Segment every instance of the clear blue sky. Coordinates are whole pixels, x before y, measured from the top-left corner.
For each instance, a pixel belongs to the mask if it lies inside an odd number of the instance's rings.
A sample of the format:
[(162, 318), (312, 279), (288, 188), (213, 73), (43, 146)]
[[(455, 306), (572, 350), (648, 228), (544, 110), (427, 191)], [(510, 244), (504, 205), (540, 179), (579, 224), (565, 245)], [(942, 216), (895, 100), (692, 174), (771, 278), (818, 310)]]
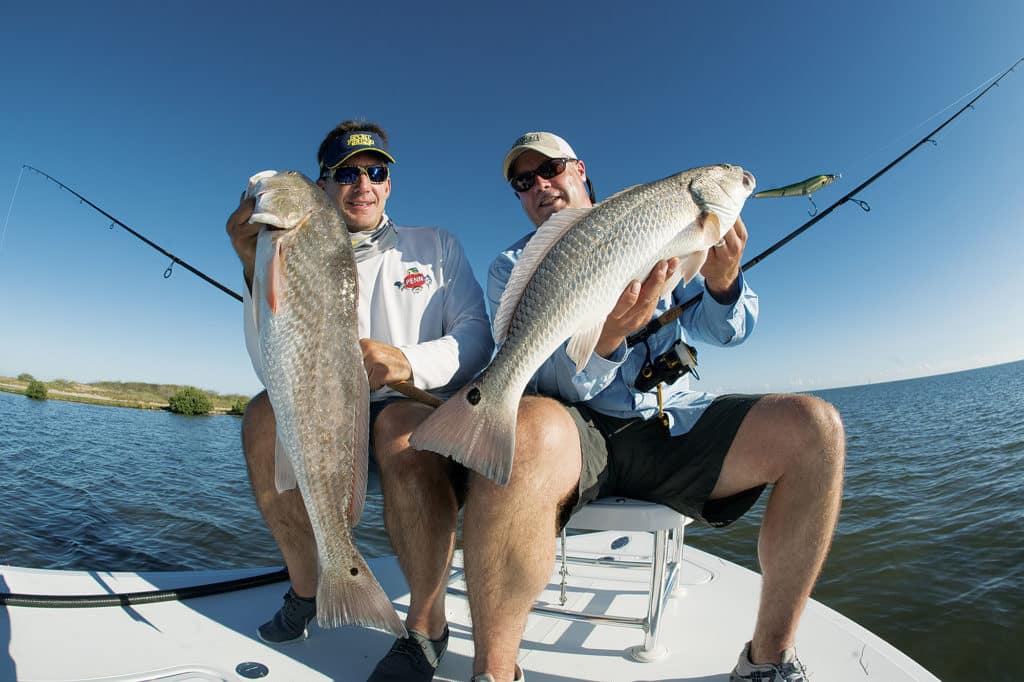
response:
[[(743, 165), (765, 189), (821, 173), (842, 173), (842, 180), (816, 194), (817, 205), (827, 207), (941, 121), (923, 122), (1024, 55), (1024, 2), (950, 2), (771, 3), (621, 2), (557, 3), (303, 3), (133, 3), (7, 3), (0, 31), (0, 219), (7, 214), (23, 163), (41, 168), (191, 264), (238, 290), (242, 278), (223, 226), (250, 174), (270, 167), (315, 173), (315, 151), (324, 134), (343, 118), (369, 117), (387, 128), (397, 160), (388, 212), (400, 224), (445, 226), (461, 239), (481, 280), (493, 255), (530, 228), (499, 168), (506, 149), (521, 132), (546, 128), (566, 137), (585, 161), (600, 196), (701, 164), (727, 162)], [(759, 325), (750, 341), (734, 350), (700, 349), (702, 388), (713, 391), (803, 390), (919, 376), (1024, 358), (1024, 195), (1020, 162), (1024, 146), (1024, 64), (970, 111), (862, 194), (870, 214), (849, 203), (748, 273), (762, 303)], [(169, 261), (38, 175), (24, 172), (0, 247), (0, 374), (56, 378), (187, 383), (218, 391), (253, 393), (259, 388), (242, 345), (241, 305), (178, 266), (170, 280), (161, 276)], [(743, 214), (749, 229), (748, 259), (808, 219), (806, 199), (750, 200)]]

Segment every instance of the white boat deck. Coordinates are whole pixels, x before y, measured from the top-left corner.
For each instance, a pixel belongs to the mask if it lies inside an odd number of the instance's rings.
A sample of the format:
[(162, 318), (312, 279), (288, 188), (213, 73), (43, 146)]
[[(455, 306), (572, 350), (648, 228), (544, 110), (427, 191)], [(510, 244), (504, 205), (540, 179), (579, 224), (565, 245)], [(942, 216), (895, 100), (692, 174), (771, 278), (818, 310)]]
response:
[[(221, 595), (127, 607), (77, 608), (0, 607), (0, 643), (7, 643), (6, 653), (0, 651), (0, 680), (96, 680), (186, 682), (205, 680), (364, 680), (392, 642), (391, 635), (355, 627), (323, 630), (312, 624), (308, 641), (271, 647), (256, 638), (255, 629), (278, 609), (287, 584), (278, 583)], [(670, 655), (654, 663), (635, 662), (626, 651), (643, 640), (641, 630), (573, 622), (535, 615), (529, 618), (519, 659), (529, 682), (551, 682), (572, 680), (724, 682), (753, 627), (760, 582), (759, 575), (691, 547), (686, 547), (680, 582), (683, 593), (671, 600), (663, 617), (660, 644), (667, 646)], [(831, 609), (812, 601), (801, 623), (797, 643), (798, 655), (820, 682), (937, 680), (933, 675), (882, 640)], [(0, 592), (65, 595), (121, 593), (189, 586), (263, 573), (268, 569), (138, 574), (46, 570), (0, 567)], [(647, 572), (637, 569), (572, 566), (566, 607), (613, 615), (642, 616), (646, 607)], [(462, 597), (450, 594), (447, 603), (451, 635), (449, 650), (436, 675), (436, 680), (468, 681), (471, 675), (472, 645), (468, 606)], [(570, 553), (617, 554), (609, 548), (612, 540), (628, 534), (633, 552), (650, 550), (649, 534), (604, 532), (570, 537)], [(408, 603), (405, 582), (394, 558), (371, 560), (371, 568), (403, 616)], [(542, 599), (558, 604), (557, 572)], [(256, 678), (241, 674), (250, 663), (265, 667), (266, 675)], [(458, 569), (452, 585), (462, 586)]]

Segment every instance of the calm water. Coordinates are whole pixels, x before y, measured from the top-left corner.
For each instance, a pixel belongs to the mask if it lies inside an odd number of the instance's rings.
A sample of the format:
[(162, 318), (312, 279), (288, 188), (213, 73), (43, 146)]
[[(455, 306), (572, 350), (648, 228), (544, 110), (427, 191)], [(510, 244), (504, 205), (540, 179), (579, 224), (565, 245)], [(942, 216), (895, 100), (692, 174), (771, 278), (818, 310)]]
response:
[[(1024, 639), (1024, 508), (1019, 498), (1024, 480), (1024, 362), (923, 379), (817, 392), (841, 410), (848, 434), (848, 463), (844, 504), (833, 549), (814, 597), (852, 618), (912, 656), (945, 681), (995, 679), (1018, 667), (1016, 649)], [(192, 417), (51, 401), (39, 402), (0, 392), (0, 465), (6, 476), (0, 494), (0, 563), (34, 567), (121, 570), (218, 568), (281, 564), (280, 556), (254, 505), (239, 444), (240, 419), (228, 417)], [(686, 536), (695, 545), (756, 570), (757, 510), (728, 530), (694, 529)], [(372, 484), (358, 539), (367, 556), (392, 553), (383, 532), (380, 491)]]

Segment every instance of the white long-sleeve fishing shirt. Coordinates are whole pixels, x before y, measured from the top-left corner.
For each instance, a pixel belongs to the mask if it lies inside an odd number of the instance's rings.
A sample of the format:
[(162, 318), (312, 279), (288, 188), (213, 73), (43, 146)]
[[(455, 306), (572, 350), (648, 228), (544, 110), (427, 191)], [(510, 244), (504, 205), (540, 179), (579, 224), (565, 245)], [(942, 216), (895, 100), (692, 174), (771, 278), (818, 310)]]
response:
[[(359, 336), (396, 346), (405, 354), (412, 369), (414, 386), (445, 398), (478, 374), (492, 357), (493, 343), (482, 291), (458, 241), (444, 229), (429, 227), (397, 227), (397, 245), (356, 264), (359, 275), (358, 304)], [(257, 377), (264, 383), (254, 313), (255, 308), (249, 290), (244, 287), (244, 324), (246, 345)], [(399, 395), (386, 387), (371, 394), (371, 402)]]

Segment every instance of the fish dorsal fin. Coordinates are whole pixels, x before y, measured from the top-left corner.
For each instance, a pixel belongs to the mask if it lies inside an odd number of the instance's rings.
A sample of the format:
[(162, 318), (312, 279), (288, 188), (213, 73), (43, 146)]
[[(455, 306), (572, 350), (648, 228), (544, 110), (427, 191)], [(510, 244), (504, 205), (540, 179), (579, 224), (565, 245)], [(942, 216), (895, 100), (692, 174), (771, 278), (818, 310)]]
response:
[(578, 330), (569, 340), (566, 350), (568, 356), (575, 364), (575, 370), (578, 375), (586, 365), (594, 351), (604, 325), (605, 319), (601, 318), (588, 329)]
[(524, 248), (512, 271), (509, 281), (500, 299), (494, 322), (494, 341), (499, 344), (505, 339), (513, 314), (527, 286), (540, 263), (555, 243), (579, 220), (591, 210), (590, 208), (574, 208), (560, 210), (540, 226)]

